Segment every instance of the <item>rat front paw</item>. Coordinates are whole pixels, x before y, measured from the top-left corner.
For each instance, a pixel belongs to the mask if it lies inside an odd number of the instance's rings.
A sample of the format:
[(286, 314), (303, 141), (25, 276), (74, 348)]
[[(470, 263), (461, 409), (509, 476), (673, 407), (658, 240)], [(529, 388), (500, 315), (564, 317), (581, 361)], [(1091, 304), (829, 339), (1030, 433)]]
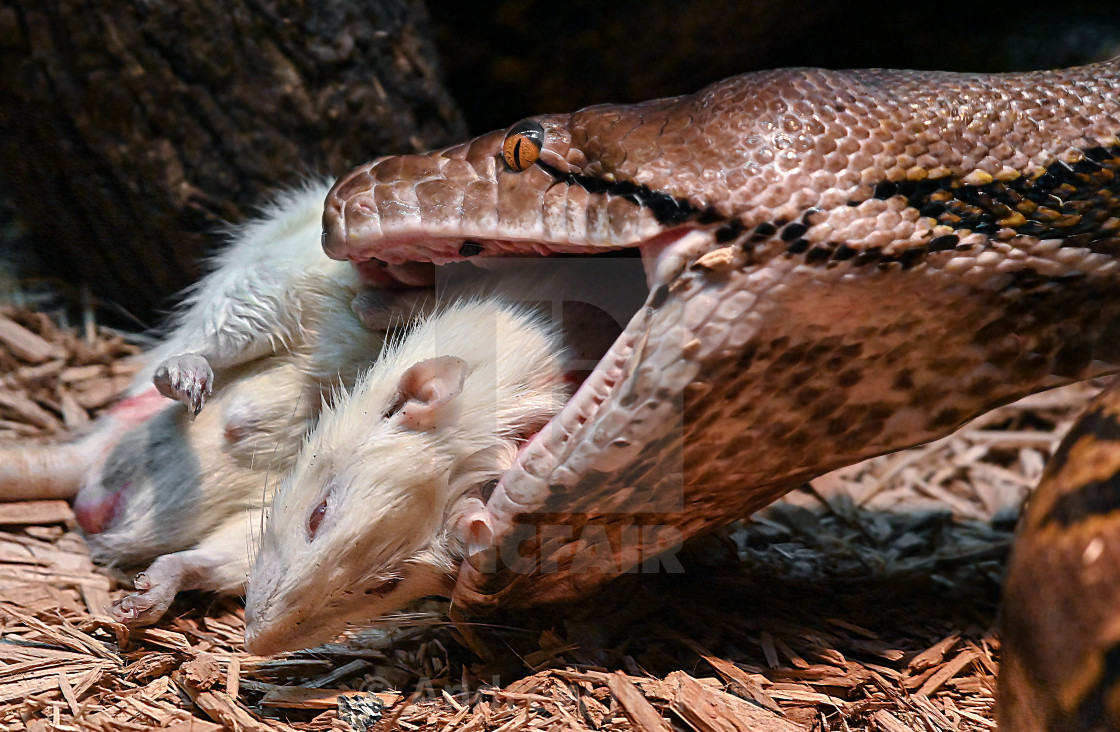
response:
[(171, 583), (154, 582), (146, 572), (136, 575), (134, 584), (137, 591), (114, 602), (111, 608), (111, 613), (116, 620), (129, 626), (141, 626), (153, 624), (165, 613), (175, 596), (178, 588)]
[(196, 354), (182, 354), (165, 360), (157, 366), (153, 375), (153, 382), (159, 392), (169, 398), (179, 401), (188, 407), (192, 414), (196, 415), (200, 412), (211, 393), (214, 376), (212, 368), (204, 356)]

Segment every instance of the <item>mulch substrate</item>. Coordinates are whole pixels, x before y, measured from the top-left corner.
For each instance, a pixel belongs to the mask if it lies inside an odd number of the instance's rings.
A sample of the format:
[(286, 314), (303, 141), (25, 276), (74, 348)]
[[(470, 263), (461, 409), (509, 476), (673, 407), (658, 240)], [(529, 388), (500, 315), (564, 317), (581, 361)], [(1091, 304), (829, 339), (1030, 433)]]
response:
[[(1003, 408), (936, 443), (869, 461), (826, 476), (728, 531), (696, 542), (681, 553), (686, 573), (626, 576), (580, 607), (545, 609), (527, 616), (483, 618), (458, 628), (447, 622), (445, 603), (432, 602), (330, 645), (271, 658), (254, 657), (242, 649), (243, 615), (238, 599), (184, 592), (158, 626), (130, 631), (111, 620), (107, 608), (122, 591), (119, 577), (93, 565), (65, 501), (0, 502), (0, 728), (38, 730), (381, 730), (460, 732), (539, 730), (754, 732), (813, 730), (991, 730), (1000, 641), (994, 629), (1003, 567), (1018, 509), (1070, 421), (1096, 388), (1077, 384)], [(85, 426), (129, 382), (136, 350), (122, 336), (89, 326), (80, 334), (60, 328), (40, 313), (0, 308), (0, 447), (44, 442)]]

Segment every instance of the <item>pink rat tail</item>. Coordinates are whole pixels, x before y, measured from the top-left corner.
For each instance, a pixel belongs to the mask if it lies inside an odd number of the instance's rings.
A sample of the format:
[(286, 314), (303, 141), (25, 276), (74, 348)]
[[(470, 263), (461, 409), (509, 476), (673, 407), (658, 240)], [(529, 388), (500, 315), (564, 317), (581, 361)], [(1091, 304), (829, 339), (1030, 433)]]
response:
[(147, 420), (153, 415), (174, 403), (165, 399), (152, 386), (139, 394), (121, 400), (98, 419), (90, 433), (71, 442), (42, 445), (0, 447), (0, 501), (55, 499), (71, 499), (77, 494), (84, 478), (93, 465), (103, 459), (122, 434)]
[(89, 449), (78, 442), (49, 445), (0, 448), (0, 501), (9, 501), (43, 499), (70, 499), (76, 494), (83, 476), (89, 465)]

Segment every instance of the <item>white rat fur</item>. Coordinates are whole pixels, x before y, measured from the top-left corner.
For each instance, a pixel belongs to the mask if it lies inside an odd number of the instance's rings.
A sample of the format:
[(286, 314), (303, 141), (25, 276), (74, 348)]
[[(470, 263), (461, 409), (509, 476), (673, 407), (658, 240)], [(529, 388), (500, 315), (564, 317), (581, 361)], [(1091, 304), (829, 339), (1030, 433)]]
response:
[[(350, 382), (379, 352), (384, 333), (366, 331), (351, 310), (350, 302), (363, 288), (350, 265), (326, 259), (320, 249), (321, 217), (327, 186), (324, 182), (279, 197), (261, 219), (235, 229), (229, 246), (215, 258), (213, 271), (193, 289), (162, 342), (142, 356), (144, 366), (124, 401), (99, 418), (86, 435), (64, 445), (0, 450), (0, 496), (9, 499), (43, 496), (68, 497), (78, 493), (74, 509), (97, 561), (126, 567), (157, 559), (137, 580), (137, 591), (113, 607), (117, 618), (137, 625), (157, 620), (179, 589), (194, 588), (236, 592), (242, 588), (261, 509), (284, 472), (290, 467), (326, 393)], [(156, 395), (151, 379), (162, 371), (177, 371), (175, 380), (166, 378), (163, 391), (199, 409), (212, 388), (217, 390), (212, 404), (193, 421), (185, 407)]]
[(304, 290), (313, 285), (315, 293), (357, 288), (353, 267), (323, 257), (319, 243), (323, 202), (330, 183), (322, 181), (282, 194), (262, 211), (261, 218), (231, 229), (228, 244), (211, 261), (211, 273), (194, 286), (169, 321), (166, 333), (155, 347), (138, 357), (142, 365), (123, 402), (102, 415), (88, 430), (65, 445), (11, 448), (0, 451), (0, 498), (11, 500), (47, 497), (73, 497), (92, 464), (101, 459), (121, 435), (173, 403), (156, 397), (152, 389), (153, 374), (165, 362), (188, 354), (200, 356), (210, 367), (232, 367), (265, 356), (289, 353), (297, 342), (308, 340), (302, 316), (308, 302), (316, 299)]
[[(273, 490), (293, 462), (322, 405), (337, 388), (349, 386), (381, 350), (384, 333), (365, 329), (350, 307), (353, 299), (364, 287), (348, 264), (325, 260), (319, 246), (323, 188), (315, 187), (282, 199), (263, 220), (243, 227), (235, 244), (218, 257), (216, 271), (197, 287), (170, 337), (154, 349), (148, 362), (160, 391), (185, 403), (151, 419), (134, 448), (124, 439), (114, 451), (125, 465), (150, 467), (131, 482), (123, 509), (116, 509), (112, 527), (87, 535), (94, 556), (109, 563), (134, 563), (143, 559), (133, 547), (139, 547), (156, 561), (136, 579), (137, 591), (114, 604), (116, 618), (135, 625), (158, 620), (179, 590), (242, 591), (262, 510)], [(91, 470), (75, 505), (105, 492), (104, 470)], [(142, 527), (155, 525), (183, 527), (141, 534)], [(213, 404), (200, 412), (212, 388), (218, 389)], [(175, 453), (195, 456), (175, 461)]]
[(178, 311), (172, 316), (169, 334), (145, 356), (146, 369), (136, 376), (133, 392), (149, 388), (154, 372), (165, 359), (196, 353), (205, 358), (212, 368), (227, 368), (265, 356), (286, 352), (308, 340), (306, 310), (318, 300), (308, 296), (307, 286), (326, 292), (333, 284), (344, 291), (360, 288), (352, 267), (347, 263), (330, 260), (323, 255), (320, 244), (323, 203), (330, 184), (324, 181), (279, 194), (273, 203), (264, 208), (260, 217), (231, 230), (230, 245), (219, 251), (211, 261), (211, 273), (191, 288)]
[(246, 643), (251, 652), (264, 654), (313, 645), (344, 631), (348, 623), (367, 621), (425, 595), (447, 593), (464, 550), (462, 524), (480, 504), (476, 490), (511, 466), (520, 444), (559, 410), (564, 401), (562, 344), (557, 330), (536, 312), (497, 297), (462, 300), (423, 318), (383, 352), (382, 357), (355, 386), (322, 412), (293, 469), (276, 492), (249, 579), (246, 604)]

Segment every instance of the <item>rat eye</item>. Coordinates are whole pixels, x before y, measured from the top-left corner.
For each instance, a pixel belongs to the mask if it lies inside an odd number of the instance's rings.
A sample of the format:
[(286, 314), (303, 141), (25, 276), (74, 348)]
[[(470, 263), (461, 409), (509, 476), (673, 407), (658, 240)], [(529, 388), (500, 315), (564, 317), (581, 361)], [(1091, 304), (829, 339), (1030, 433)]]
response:
[(389, 579), (378, 585), (365, 589), (364, 595), (371, 595), (384, 596), (388, 594), (399, 585), (403, 578), (398, 576)]
[(515, 172), (521, 172), (535, 163), (539, 157), (544, 143), (544, 130), (540, 124), (532, 120), (523, 120), (512, 127), (508, 132), (503, 144), (503, 158), (510, 169)]
[(314, 539), (327, 509), (327, 501), (325, 498), (311, 513), (308, 518), (307, 525), (307, 531), (309, 539)]

